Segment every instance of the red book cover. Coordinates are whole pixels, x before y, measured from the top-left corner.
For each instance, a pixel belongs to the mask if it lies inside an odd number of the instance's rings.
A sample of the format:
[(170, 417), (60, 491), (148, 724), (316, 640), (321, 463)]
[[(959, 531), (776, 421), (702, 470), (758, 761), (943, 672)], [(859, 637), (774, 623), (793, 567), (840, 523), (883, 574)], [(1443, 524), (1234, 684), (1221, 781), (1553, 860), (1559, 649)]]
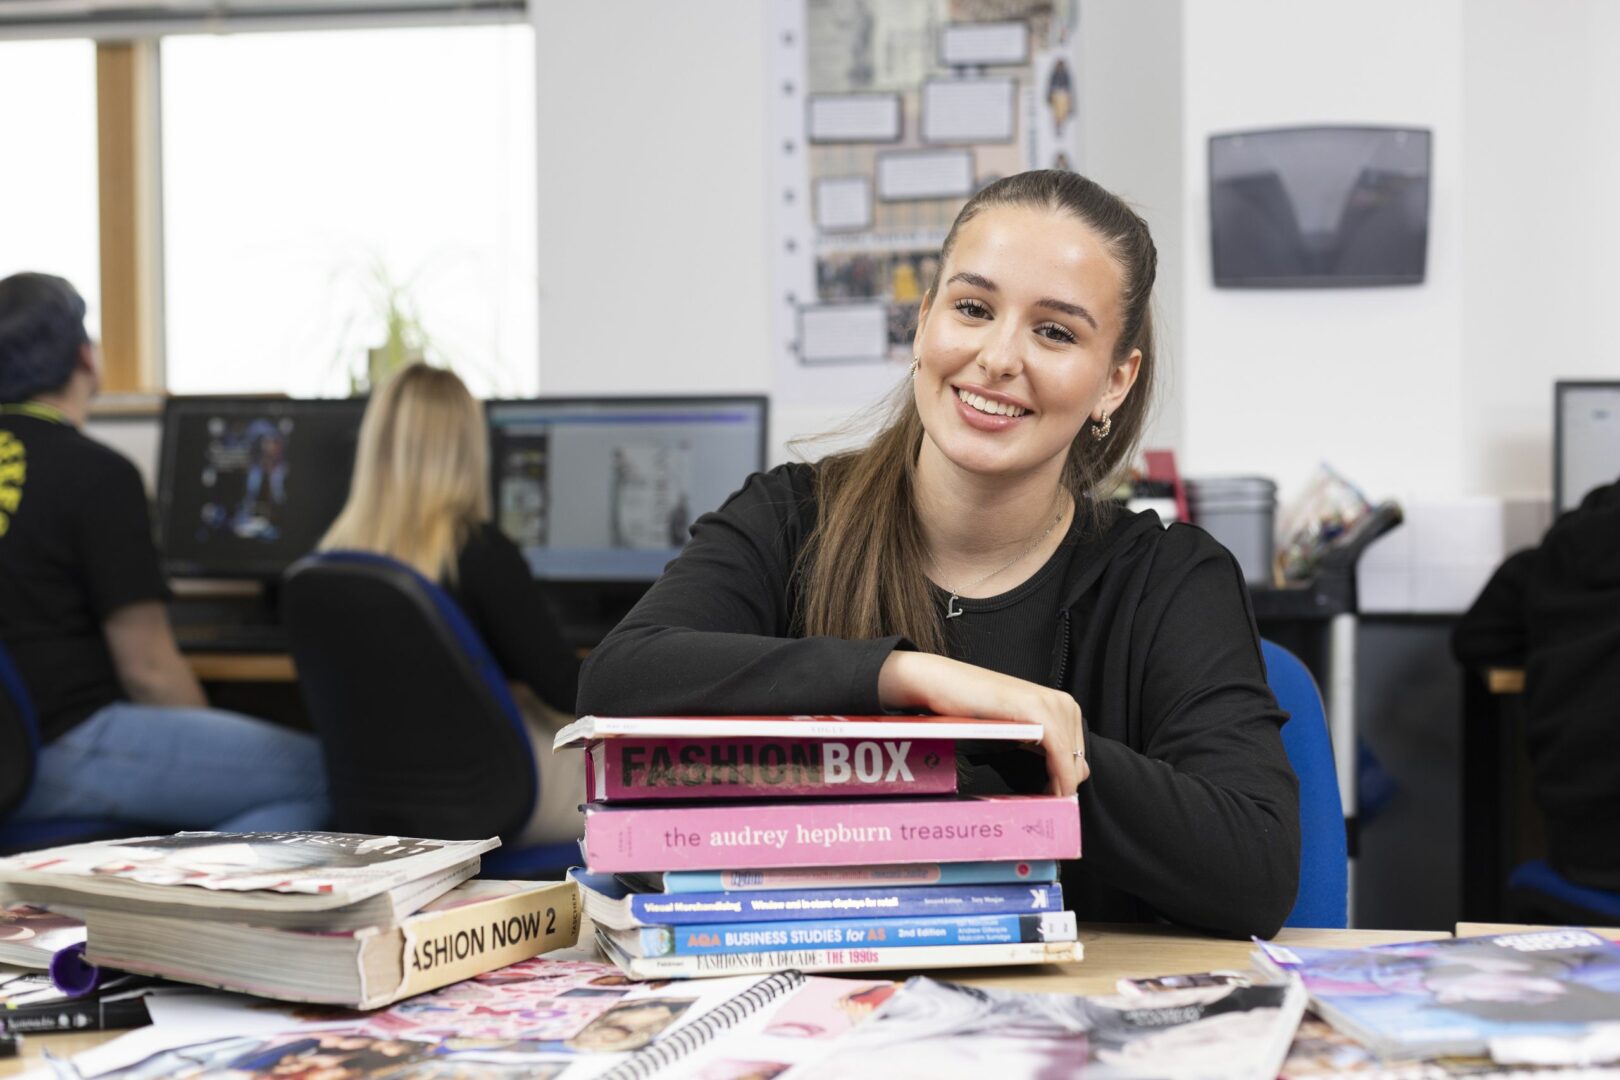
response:
[(953, 740), (754, 738), (666, 739), (620, 737), (592, 742), (586, 746), (586, 801), (619, 802), (659, 799), (707, 799), (837, 797), (948, 794), (956, 792), (955, 745)]
[(596, 873), (677, 870), (875, 865), (936, 861), (1067, 859), (1080, 857), (1080, 824), (1076, 797), (1029, 795), (791, 803), (737, 803), (656, 807), (587, 805), (584, 848), (589, 869)]

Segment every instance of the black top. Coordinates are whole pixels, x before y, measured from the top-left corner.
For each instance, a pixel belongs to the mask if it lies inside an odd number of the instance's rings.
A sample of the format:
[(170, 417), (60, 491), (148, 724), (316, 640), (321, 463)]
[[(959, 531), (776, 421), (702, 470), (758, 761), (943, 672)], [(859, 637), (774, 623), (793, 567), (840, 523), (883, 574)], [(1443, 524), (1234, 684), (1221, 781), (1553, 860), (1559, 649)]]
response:
[(102, 623), (116, 610), (136, 602), (166, 600), (167, 592), (153, 541), (145, 493), (137, 468), (118, 453), (90, 439), (51, 412), (30, 406), (0, 406), (0, 639), (19, 670), (39, 718), (43, 741), (50, 742), (124, 694), (102, 631)]
[[(1299, 867), (1298, 791), (1278, 731), (1285, 717), (1269, 691), (1242, 574), (1229, 553), (1200, 530), (1105, 506), (1093, 509), (1101, 520), (1072, 544), (1056, 606), (1028, 617), (1045, 620), (1043, 682), (1073, 693), (1085, 716), (1091, 777), (1079, 790), (1085, 857), (1063, 868), (1068, 905), (1091, 921), (1144, 921), (1159, 916), (1221, 933), (1269, 935), (1281, 926), (1296, 897)], [(588, 658), (582, 677), (579, 712), (609, 715), (795, 713), (867, 714), (880, 713), (878, 669), (893, 648), (909, 646), (896, 635), (869, 641), (792, 636), (798, 583), (791, 572), (816, 520), (813, 467), (791, 464), (754, 477), (717, 512), (701, 516), (684, 551), (629, 615)], [(1023, 755), (1038, 766), (1023, 775), (1000, 774), (1022, 791), (1040, 791), (1046, 780), (1037, 755)]]
[(1531, 762), (1533, 793), (1547, 821), (1548, 858), (1569, 878), (1596, 888), (1620, 889), (1620, 712), (1615, 704), (1620, 698), (1620, 564), (1620, 482), (1594, 489), (1577, 508), (1560, 516), (1537, 548), (1514, 555), (1499, 568), (1456, 629), (1452, 648), (1464, 664), (1523, 666), (1526, 748)]
[(469, 539), (458, 556), (458, 579), (446, 588), (461, 605), (507, 678), (527, 684), (545, 703), (562, 712), (573, 715), (581, 662), (561, 637), (550, 614), (548, 601), (516, 545), (493, 525), (485, 523)]

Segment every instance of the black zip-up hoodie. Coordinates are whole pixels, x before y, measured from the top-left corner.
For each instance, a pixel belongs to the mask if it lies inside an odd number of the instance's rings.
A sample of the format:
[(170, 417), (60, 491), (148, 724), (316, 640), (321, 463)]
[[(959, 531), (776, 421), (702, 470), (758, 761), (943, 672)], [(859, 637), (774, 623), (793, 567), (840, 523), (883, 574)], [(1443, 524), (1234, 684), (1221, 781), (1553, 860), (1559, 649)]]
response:
[[(1284, 718), (1268, 688), (1246, 589), (1233, 557), (1203, 532), (1187, 526), (1161, 527), (1156, 516), (1104, 509), (1105, 518), (1078, 542), (1067, 570), (1062, 603), (1053, 616), (1052, 684), (1073, 693), (1085, 716), (1091, 778), (1079, 788), (1084, 858), (1064, 867), (1065, 900), (1087, 922), (1141, 922), (1159, 917), (1223, 934), (1269, 936), (1281, 926), (1295, 899), (1299, 870), (1298, 790), (1278, 733)], [(586, 660), (578, 700), (580, 714), (879, 714), (878, 671), (891, 650), (911, 647), (897, 636), (865, 641), (793, 636), (796, 596), (795, 560), (816, 524), (813, 467), (791, 464), (753, 477), (718, 511), (698, 518), (687, 547), (635, 608)], [(1044, 767), (1008, 777), (1020, 791), (1043, 790)]]
[(1465, 664), (1525, 666), (1526, 747), (1532, 766), (1534, 796), (1545, 816), (1549, 859), (1569, 878), (1596, 888), (1620, 889), (1620, 482), (1594, 489), (1576, 509), (1559, 517), (1538, 547), (1511, 557), (1499, 568), (1454, 632), (1453, 651)]

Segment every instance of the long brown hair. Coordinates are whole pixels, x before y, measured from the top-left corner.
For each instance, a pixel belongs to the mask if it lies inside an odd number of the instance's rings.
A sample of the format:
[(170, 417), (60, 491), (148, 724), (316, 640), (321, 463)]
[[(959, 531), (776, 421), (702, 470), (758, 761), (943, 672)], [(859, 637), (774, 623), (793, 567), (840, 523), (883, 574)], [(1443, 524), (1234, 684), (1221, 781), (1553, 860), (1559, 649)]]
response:
[[(817, 467), (818, 522), (800, 558), (799, 622), (802, 633), (863, 640), (899, 633), (927, 652), (944, 652), (946, 635), (924, 571), (928, 556), (914, 502), (915, 472), (924, 429), (908, 383), (903, 387), (889, 423), (862, 449), (825, 457)], [(965, 204), (945, 238), (928, 297), (936, 296), (940, 276), (962, 226), (987, 209), (1006, 207), (1043, 208), (1072, 215), (1098, 234), (1121, 269), (1123, 322), (1112, 360), (1118, 365), (1139, 349), (1141, 360), (1134, 388), (1112, 416), (1110, 437), (1097, 443), (1083, 425), (1068, 452), (1062, 481), (1074, 497), (1078, 515), (1084, 515), (1104, 481), (1133, 460), (1151, 398), (1155, 351), (1150, 300), (1156, 273), (1156, 250), (1145, 222), (1120, 199), (1081, 174), (1046, 169), (1014, 175), (988, 185)]]
[(481, 406), (454, 373), (418, 362), (401, 369), (372, 398), (363, 417), (349, 498), (319, 546), (321, 550), (344, 548), (377, 552), (405, 562), (430, 579), (454, 583), (459, 552), (476, 527), (491, 518), (487, 437)]

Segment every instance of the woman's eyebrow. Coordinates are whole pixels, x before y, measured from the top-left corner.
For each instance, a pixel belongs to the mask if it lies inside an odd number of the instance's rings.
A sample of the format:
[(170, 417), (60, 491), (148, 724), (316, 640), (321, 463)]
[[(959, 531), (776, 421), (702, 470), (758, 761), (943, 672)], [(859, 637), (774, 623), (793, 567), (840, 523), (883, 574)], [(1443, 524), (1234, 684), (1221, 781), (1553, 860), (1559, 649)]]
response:
[[(1097, 320), (1085, 307), (1051, 297), (1044, 297), (1034, 303), (1035, 307), (1056, 311), (1085, 321), (1095, 330), (1099, 329)], [(999, 291), (995, 283), (981, 275), (971, 271), (960, 271), (947, 280), (947, 285), (960, 282), (994, 294)]]

